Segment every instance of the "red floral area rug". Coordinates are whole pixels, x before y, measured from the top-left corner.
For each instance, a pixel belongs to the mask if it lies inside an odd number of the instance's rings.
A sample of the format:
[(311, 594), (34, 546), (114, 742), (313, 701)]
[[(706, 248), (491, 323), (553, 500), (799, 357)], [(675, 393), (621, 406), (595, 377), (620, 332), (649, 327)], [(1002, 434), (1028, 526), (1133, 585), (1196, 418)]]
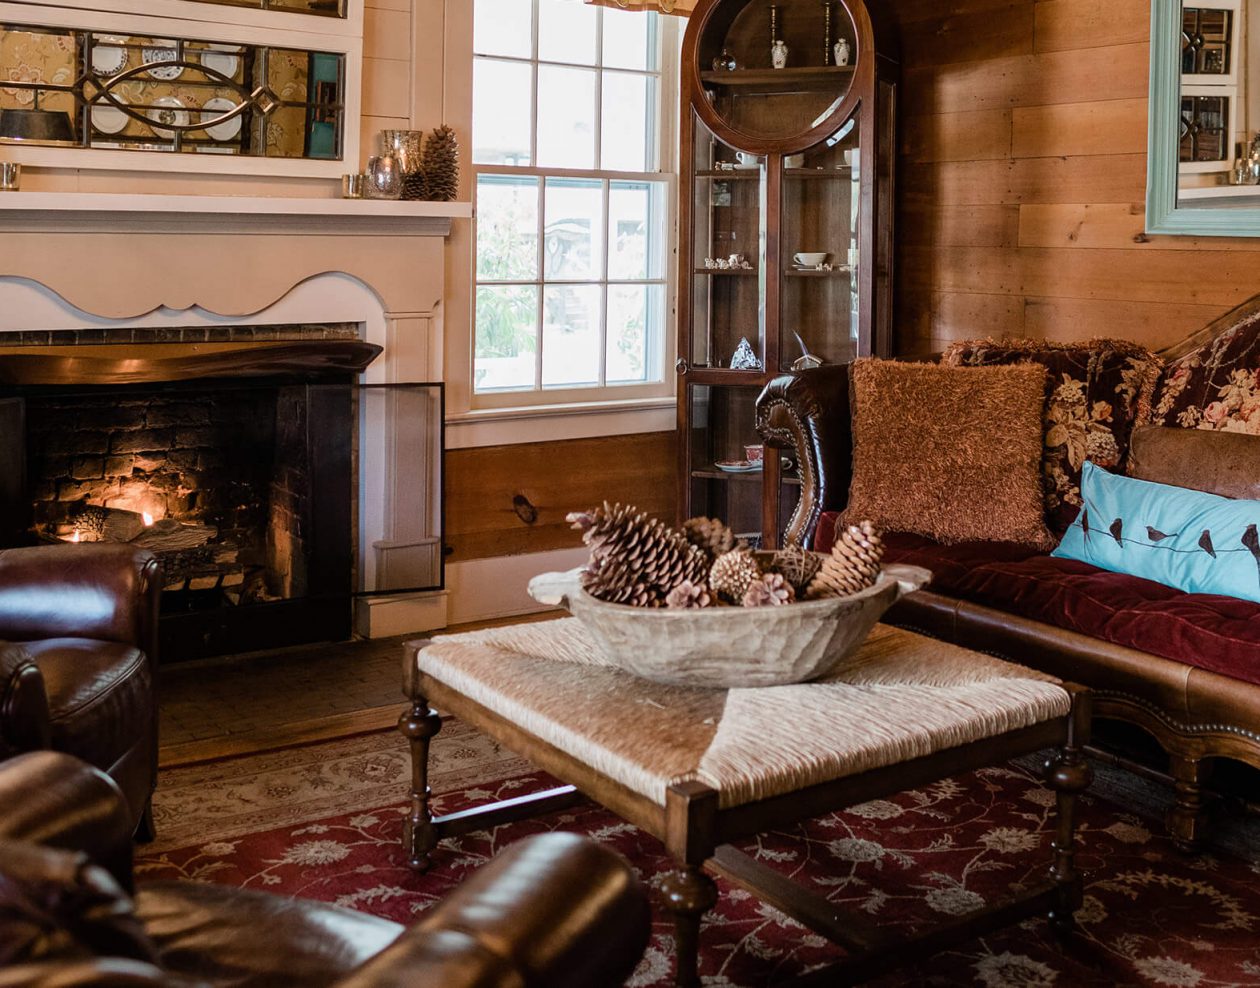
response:
[[(386, 733), (164, 772), (158, 792), (159, 825), (173, 828), (136, 863), (139, 881), (174, 878), (215, 882), (326, 901), (408, 924), (513, 840), (557, 828), (587, 834), (622, 853), (650, 886), (671, 866), (659, 842), (594, 805), (441, 843), (431, 872), (417, 876), (405, 866), (399, 845), (407, 757), (397, 736)], [(882, 978), (875, 984), (1038, 988), (1117, 985), (1208, 986), (1260, 984), (1260, 859), (1209, 854), (1186, 858), (1173, 848), (1157, 823), (1097, 794), (1083, 799), (1078, 862), (1086, 874), (1086, 894), (1077, 932), (1061, 946), (1039, 918), (984, 937)], [(760, 837), (742, 847), (793, 879), (879, 924), (913, 930), (972, 909), (1044, 874), (1053, 830), (1053, 797), (1024, 765), (1013, 763), (960, 776)], [(760, 988), (841, 958), (843, 952), (742, 890), (719, 882), (721, 894), (702, 931), (702, 983), (717, 988)], [(555, 784), (465, 725), (447, 723), (435, 744), (437, 812), (448, 812)], [(671, 984), (672, 927), (658, 908), (651, 945), (629, 984), (655, 987)]]

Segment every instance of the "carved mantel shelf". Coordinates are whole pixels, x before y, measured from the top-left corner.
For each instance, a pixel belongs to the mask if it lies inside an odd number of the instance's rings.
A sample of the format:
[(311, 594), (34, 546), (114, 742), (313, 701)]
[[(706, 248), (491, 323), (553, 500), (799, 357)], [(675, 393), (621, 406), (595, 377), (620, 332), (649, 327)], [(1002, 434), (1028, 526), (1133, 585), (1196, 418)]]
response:
[(0, 232), (137, 232), (214, 233), (233, 232), (282, 235), (297, 233), (340, 235), (448, 236), (454, 219), (472, 217), (471, 202), (426, 202), (249, 196), (206, 196), (145, 194), (24, 192), (0, 192)]

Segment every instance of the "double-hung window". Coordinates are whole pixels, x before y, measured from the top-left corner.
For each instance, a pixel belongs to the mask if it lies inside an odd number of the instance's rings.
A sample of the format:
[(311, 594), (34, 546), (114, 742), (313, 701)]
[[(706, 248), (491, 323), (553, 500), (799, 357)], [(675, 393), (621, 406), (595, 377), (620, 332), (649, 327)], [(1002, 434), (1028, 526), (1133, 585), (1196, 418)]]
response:
[(476, 176), (476, 253), (473, 385), (474, 407), (617, 400), (670, 394), (666, 363), (671, 288), (678, 45), (677, 19), (587, 5), (580, 0), (474, 0), (473, 164)]

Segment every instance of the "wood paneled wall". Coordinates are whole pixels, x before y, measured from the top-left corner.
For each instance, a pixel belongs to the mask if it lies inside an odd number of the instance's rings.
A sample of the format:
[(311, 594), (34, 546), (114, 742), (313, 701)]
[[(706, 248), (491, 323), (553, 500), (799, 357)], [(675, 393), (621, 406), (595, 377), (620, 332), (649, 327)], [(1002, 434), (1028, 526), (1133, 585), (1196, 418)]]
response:
[(897, 350), (903, 354), (932, 352), (959, 338), (1021, 336), (1063, 341), (1113, 335), (1163, 348), (1260, 290), (1260, 240), (1145, 236), (1144, 229), (1150, 0), (888, 0), (899, 19), (903, 46), (899, 188)]
[(630, 503), (657, 517), (672, 522), (675, 514), (675, 435), (672, 431), (634, 435), (453, 450), (447, 454), (446, 493), (448, 562), (580, 546), (580, 533), (573, 531), (565, 520), (566, 513), (596, 505), (604, 501)]

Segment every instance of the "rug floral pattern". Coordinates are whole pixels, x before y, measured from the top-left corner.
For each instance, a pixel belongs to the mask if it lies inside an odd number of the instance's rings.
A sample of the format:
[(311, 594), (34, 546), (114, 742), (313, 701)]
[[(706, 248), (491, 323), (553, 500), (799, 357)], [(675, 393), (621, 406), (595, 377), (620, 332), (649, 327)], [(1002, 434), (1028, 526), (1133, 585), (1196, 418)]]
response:
[[(945, 952), (922, 965), (884, 976), (878, 985), (980, 985), (986, 988), (1151, 985), (1189, 988), (1260, 983), (1260, 868), (1256, 863), (1205, 855), (1193, 859), (1176, 853), (1155, 823), (1092, 796), (1083, 802), (1079, 864), (1087, 872), (1085, 906), (1078, 915), (1079, 931), (1063, 952), (1042, 920), (1033, 920)], [(1043, 874), (1053, 830), (1053, 798), (1026, 766), (1011, 764), (957, 777), (762, 836), (743, 849), (834, 901), (888, 926), (912, 929), (967, 911)], [(409, 923), (508, 844), (526, 835), (558, 828), (583, 832), (619, 850), (651, 886), (670, 867), (660, 843), (596, 805), (442, 842), (433, 871), (419, 877), (408, 870), (400, 853), (401, 800), (225, 837), (207, 823), (207, 839), (176, 848), (168, 843), (143, 855), (136, 866), (141, 883), (161, 878), (226, 883), (330, 902)], [(708, 916), (702, 936), (704, 984), (718, 988), (754, 988), (838, 959), (839, 950), (744, 891), (721, 883), (721, 901)], [(438, 796), (438, 811), (446, 812), (555, 784), (543, 774), (527, 771), (493, 779), (504, 763), (487, 761), (483, 778)], [(652, 941), (630, 984), (644, 988), (670, 984), (673, 931), (658, 909)], [(366, 765), (398, 743), (389, 734), (336, 743), (358, 749)], [(474, 733), (466, 730), (455, 741), (461, 748)], [(236, 759), (247, 776), (253, 759)], [(309, 763), (328, 762), (307, 749)]]

